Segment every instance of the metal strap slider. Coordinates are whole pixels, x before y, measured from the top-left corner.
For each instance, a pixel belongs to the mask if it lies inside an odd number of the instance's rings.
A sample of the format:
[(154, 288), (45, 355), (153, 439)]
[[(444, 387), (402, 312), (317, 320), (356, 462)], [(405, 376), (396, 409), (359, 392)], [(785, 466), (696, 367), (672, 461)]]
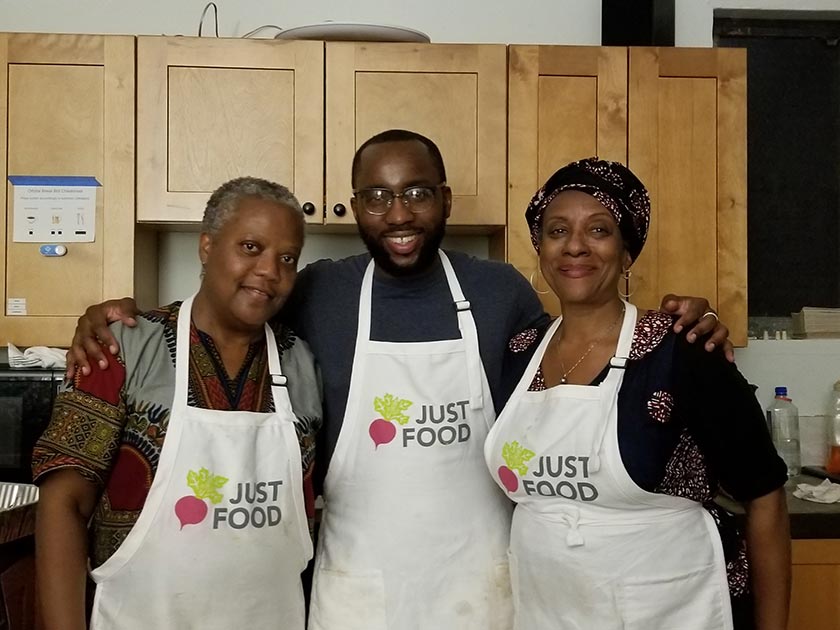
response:
[(626, 357), (617, 357), (615, 356), (610, 359), (610, 366), (614, 368), (622, 369), (626, 369), (626, 364), (628, 360)]

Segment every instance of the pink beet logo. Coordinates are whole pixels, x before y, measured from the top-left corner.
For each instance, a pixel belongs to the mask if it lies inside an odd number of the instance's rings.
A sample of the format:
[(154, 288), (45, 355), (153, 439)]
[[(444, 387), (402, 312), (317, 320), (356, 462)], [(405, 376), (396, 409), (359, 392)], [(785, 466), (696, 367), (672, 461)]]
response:
[(223, 495), (218, 491), (227, 483), (228, 478), (214, 475), (204, 467), (197, 472), (190, 470), (187, 476), (187, 484), (195, 494), (182, 497), (175, 504), (175, 513), (181, 524), (181, 530), (187, 525), (194, 525), (200, 523), (206, 518), (208, 511), (208, 506), (204, 499), (209, 500), (212, 504), (217, 504), (222, 501)]
[(383, 416), (372, 421), (369, 427), (369, 434), (374, 443), (376, 449), (379, 445), (390, 443), (396, 435), (397, 429), (394, 423), (404, 425), (409, 422), (409, 417), (403, 413), (412, 405), (412, 401), (401, 399), (390, 394), (386, 394), (382, 397), (374, 397), (374, 410)]
[(507, 465), (500, 466), (497, 473), (500, 481), (510, 494), (518, 489), (519, 483), (519, 477), (527, 474), (529, 468), (525, 465), (536, 453), (521, 446), (517, 441), (504, 443), (502, 450), (502, 457)]

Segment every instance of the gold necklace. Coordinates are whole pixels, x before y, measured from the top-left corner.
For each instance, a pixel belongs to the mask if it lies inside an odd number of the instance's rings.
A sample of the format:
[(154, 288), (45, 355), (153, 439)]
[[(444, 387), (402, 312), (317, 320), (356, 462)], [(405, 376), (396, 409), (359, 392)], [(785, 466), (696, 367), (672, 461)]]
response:
[(611, 332), (622, 318), (626, 308), (622, 304), (622, 309), (617, 318), (601, 335), (591, 342), (588, 348), (572, 366), (567, 371), (560, 355), (559, 342), (556, 347), (558, 348), (557, 353), (561, 368), (564, 371), (560, 380), (560, 384), (567, 384), (567, 377), (573, 372), (595, 347), (599, 343)]

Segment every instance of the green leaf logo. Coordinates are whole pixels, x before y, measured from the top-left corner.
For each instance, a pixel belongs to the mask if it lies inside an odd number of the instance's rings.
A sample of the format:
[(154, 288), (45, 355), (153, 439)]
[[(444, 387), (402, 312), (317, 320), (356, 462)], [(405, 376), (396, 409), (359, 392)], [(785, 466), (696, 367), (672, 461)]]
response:
[(197, 499), (208, 499), (214, 504), (220, 503), (224, 496), (218, 491), (228, 482), (228, 478), (220, 476), (214, 475), (204, 467), (197, 472), (190, 470), (187, 476), (187, 484), (194, 492)]
[(409, 423), (409, 417), (403, 413), (414, 403), (412, 401), (401, 399), (390, 394), (386, 394), (382, 397), (374, 397), (374, 408), (385, 420), (398, 422), (401, 426)]
[(536, 454), (534, 452), (521, 446), (517, 441), (504, 443), (502, 450), (502, 457), (507, 466), (510, 470), (516, 470), (521, 477), (528, 473), (528, 468), (525, 464)]

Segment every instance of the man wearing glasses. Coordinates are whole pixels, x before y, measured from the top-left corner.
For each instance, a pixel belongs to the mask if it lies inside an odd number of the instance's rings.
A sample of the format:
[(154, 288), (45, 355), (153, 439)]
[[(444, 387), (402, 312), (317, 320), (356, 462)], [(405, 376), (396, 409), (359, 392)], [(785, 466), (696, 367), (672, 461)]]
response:
[(287, 308), (293, 326), (310, 344), (321, 366), (325, 391), (325, 423), (316, 466), (327, 473), (323, 489), (324, 503), (308, 628), (312, 630), (510, 630), (511, 598), (506, 555), (510, 528), (510, 505), (483, 469), (483, 440), (508, 392), (503, 393), (503, 362), (507, 339), (547, 318), (529, 283), (511, 266), (440, 249), (452, 200), (439, 150), (431, 140), (409, 131), (391, 130), (375, 136), (361, 146), (353, 159), (351, 206), (362, 238), (370, 253), (338, 261), (319, 261), (302, 270)]
[[(510, 630), (512, 623), (510, 584), (507, 556), (511, 506), (486, 471), (482, 447), (488, 429), (521, 375), (505, 373), (504, 360), (511, 338), (545, 323), (547, 317), (528, 282), (512, 266), (439, 249), (453, 202), (441, 154), (433, 141), (412, 131), (388, 130), (366, 141), (357, 151), (352, 164), (353, 212), (369, 254), (315, 262), (302, 270), (281, 315), (309, 343), (321, 369), (324, 391), (324, 427), (319, 439), (317, 469), (323, 479), (324, 504), (315, 567), (309, 630)], [(95, 333), (107, 344), (114, 342), (104, 323), (105, 314), (125, 314), (127, 302), (111, 303), (111, 309), (92, 307), (80, 321), (69, 360), (86, 366), (85, 345), (94, 360), (105, 359), (92, 338)], [(680, 306), (696, 318), (708, 309), (708, 301), (685, 299)], [(723, 341), (728, 331), (722, 326), (715, 330), (714, 341)], [(713, 328), (708, 321), (694, 329), (701, 333)]]

